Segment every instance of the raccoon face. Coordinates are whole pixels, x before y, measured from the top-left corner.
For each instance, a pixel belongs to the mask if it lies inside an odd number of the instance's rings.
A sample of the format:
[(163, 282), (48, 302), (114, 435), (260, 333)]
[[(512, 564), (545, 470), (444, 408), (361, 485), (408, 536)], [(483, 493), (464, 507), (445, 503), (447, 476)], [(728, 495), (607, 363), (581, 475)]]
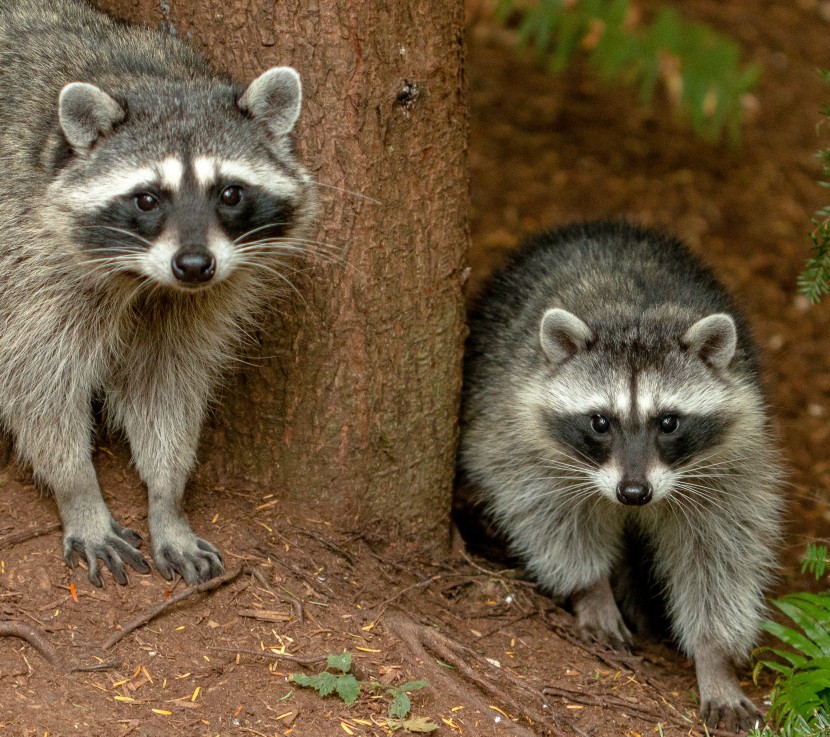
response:
[(298, 75), (290, 68), (275, 68), (260, 77), (232, 104), (213, 115), (224, 120), (205, 120), (193, 115), (192, 130), (178, 122), (177, 135), (166, 134), (170, 141), (161, 141), (138, 112), (131, 119), (128, 105), (122, 105), (96, 86), (77, 82), (64, 87), (59, 100), (60, 127), (72, 153), (58, 179), (64, 190), (74, 243), (78, 243), (83, 256), (103, 271), (132, 274), (160, 285), (187, 290), (202, 289), (224, 281), (238, 269), (259, 267), (273, 271), (273, 257), (293, 250), (284, 240), (294, 225), (308, 191), (303, 171), (278, 157), (283, 137), (292, 129), (299, 113), (301, 92)]
[(543, 392), (541, 408), (544, 430), (551, 449), (550, 464), (562, 477), (584, 478), (588, 486), (610, 500), (633, 506), (657, 502), (675, 493), (699, 495), (699, 477), (708, 472), (718, 478), (727, 471), (716, 459), (719, 447), (735, 420), (733, 390), (726, 372), (736, 350), (736, 331), (733, 319), (724, 313), (701, 318), (672, 341), (610, 345), (602, 342), (584, 322), (565, 310), (554, 309), (547, 312), (540, 328), (540, 342), (551, 371)]

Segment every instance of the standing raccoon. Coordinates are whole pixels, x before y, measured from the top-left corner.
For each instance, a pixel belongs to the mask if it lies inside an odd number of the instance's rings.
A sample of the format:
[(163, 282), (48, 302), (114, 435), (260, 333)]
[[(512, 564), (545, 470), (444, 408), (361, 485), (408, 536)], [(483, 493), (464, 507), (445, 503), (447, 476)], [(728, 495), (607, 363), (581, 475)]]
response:
[(30, 464), (37, 479), (54, 491), (63, 525), (65, 559), (71, 566), (84, 559), (92, 582), (101, 586), (100, 559), (119, 583), (127, 583), (126, 566), (145, 573), (150, 569), (138, 548), (141, 537), (113, 520), (102, 497), (91, 458), (92, 399), (101, 399), (108, 424), (126, 434), (137, 470), (148, 488), (151, 553), (159, 571), (168, 579), (177, 573), (190, 583), (216, 576), (224, 570), (219, 550), (193, 533), (180, 506), (209, 398), (223, 369), (284, 276), (284, 259), (304, 246), (299, 237), (312, 214), (314, 198), (310, 178), (294, 157), (288, 136), (300, 113), (301, 89), (298, 74), (289, 67), (271, 68), (244, 88), (217, 74), (200, 55), (171, 37), (116, 22), (80, 0), (17, 0), (0, 5), (0, 354), (0, 423), (13, 433), (19, 455)]
[(749, 728), (761, 715), (741, 691), (733, 666), (751, 650), (764, 609), (763, 592), (774, 567), (773, 551), (779, 535), (779, 471), (760, 389), (756, 353), (743, 318), (711, 272), (679, 242), (626, 224), (589, 223), (542, 235), (528, 242), (506, 269), (492, 278), (472, 316), (465, 361), (465, 380), (459, 460), (461, 470), (478, 489), (486, 511), (545, 590), (570, 601), (582, 634), (615, 647), (626, 647), (631, 639), (612, 592), (626, 582), (625, 551), (634, 542), (647, 552), (672, 631), (683, 651), (695, 659), (703, 720), (710, 727)]

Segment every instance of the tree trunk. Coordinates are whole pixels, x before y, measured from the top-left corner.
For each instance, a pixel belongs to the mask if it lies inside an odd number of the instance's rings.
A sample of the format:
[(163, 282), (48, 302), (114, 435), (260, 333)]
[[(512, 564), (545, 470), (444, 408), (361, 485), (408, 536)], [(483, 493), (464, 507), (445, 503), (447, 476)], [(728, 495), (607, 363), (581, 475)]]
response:
[(240, 81), (248, 81), (270, 65), (292, 64), (303, 79), (303, 111), (296, 136), (300, 155), (320, 184), (321, 206), (315, 240), (337, 247), (339, 264), (314, 256), (305, 260), (306, 274), (292, 279), (301, 294), (275, 304), (279, 311), (262, 332), (261, 354), (245, 357), (249, 364), (228, 382), (217, 414), (203, 432), (199, 485), (220, 482), (275, 493), (290, 510), (299, 502), (327, 519), (346, 525), (378, 523), (434, 551), (442, 549), (448, 539), (463, 335), (462, 283), (467, 244), (467, 135), (461, 0), (280, 0), (101, 0), (100, 5), (117, 16), (170, 30), (187, 39)]

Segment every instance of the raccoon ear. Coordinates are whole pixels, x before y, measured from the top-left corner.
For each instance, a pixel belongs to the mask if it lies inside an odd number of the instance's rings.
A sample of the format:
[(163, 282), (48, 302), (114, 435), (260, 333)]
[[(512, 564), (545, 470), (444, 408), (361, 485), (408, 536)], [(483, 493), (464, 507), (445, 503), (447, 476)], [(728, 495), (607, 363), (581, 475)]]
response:
[(124, 119), (126, 112), (111, 96), (96, 86), (88, 83), (76, 82), (65, 85), (60, 93), (58, 105), (60, 126), (66, 139), (72, 148), (82, 152), (88, 150), (98, 137), (109, 133), (115, 125)]
[(241, 110), (248, 113), (255, 119), (267, 125), (273, 135), (280, 136), (288, 134), (293, 128), (300, 114), (302, 97), (300, 76), (292, 67), (282, 66), (269, 69), (254, 80), (238, 100), (238, 105)]
[(575, 315), (563, 309), (553, 307), (545, 312), (540, 325), (540, 341), (543, 350), (554, 367), (586, 348), (587, 344), (595, 338), (589, 326)]
[(682, 341), (690, 350), (701, 358), (707, 364), (716, 369), (725, 369), (733, 359), (737, 345), (737, 330), (733, 319), (730, 315), (723, 313), (715, 313), (699, 320), (691, 326), (683, 336)]

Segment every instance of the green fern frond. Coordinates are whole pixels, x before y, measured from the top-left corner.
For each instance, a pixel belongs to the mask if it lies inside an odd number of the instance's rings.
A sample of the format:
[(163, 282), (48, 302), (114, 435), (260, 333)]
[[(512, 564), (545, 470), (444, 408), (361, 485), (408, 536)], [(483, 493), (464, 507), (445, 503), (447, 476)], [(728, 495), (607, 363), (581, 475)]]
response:
[[(793, 622), (792, 628), (772, 621), (763, 624), (764, 629), (790, 647), (790, 650), (763, 648), (756, 652), (759, 666), (768, 668), (779, 674), (771, 693), (769, 717), (782, 737), (830, 737), (830, 633), (830, 596), (808, 593), (788, 594), (773, 601), (774, 605)], [(813, 549), (810, 560), (819, 560)], [(757, 665), (753, 676), (760, 671)], [(768, 737), (766, 733), (758, 733), (763, 737)]]
[[(689, 23), (673, 10), (665, 8), (660, 11), (651, 26), (639, 27), (630, 22), (631, 14), (630, 0), (538, 0), (534, 3), (499, 0), (495, 19), (504, 22), (517, 18), (517, 39), (519, 44), (533, 49), (538, 59), (554, 71), (561, 71), (581, 51), (585, 53), (590, 63), (606, 82), (622, 78), (639, 87), (644, 103), (651, 99), (661, 79), (665, 81), (673, 103), (686, 114), (696, 132), (707, 139), (716, 140), (726, 131), (733, 143), (739, 141), (743, 97), (754, 88), (760, 71), (757, 65), (741, 66), (739, 46), (706, 26)], [(672, 71), (667, 73), (667, 60)]]
[(830, 566), (830, 559), (828, 559), (828, 550), (826, 545), (814, 544), (812, 543), (807, 545), (806, 552), (802, 559), (802, 565), (801, 570), (802, 574), (808, 572), (815, 575), (817, 581), (824, 576)]

